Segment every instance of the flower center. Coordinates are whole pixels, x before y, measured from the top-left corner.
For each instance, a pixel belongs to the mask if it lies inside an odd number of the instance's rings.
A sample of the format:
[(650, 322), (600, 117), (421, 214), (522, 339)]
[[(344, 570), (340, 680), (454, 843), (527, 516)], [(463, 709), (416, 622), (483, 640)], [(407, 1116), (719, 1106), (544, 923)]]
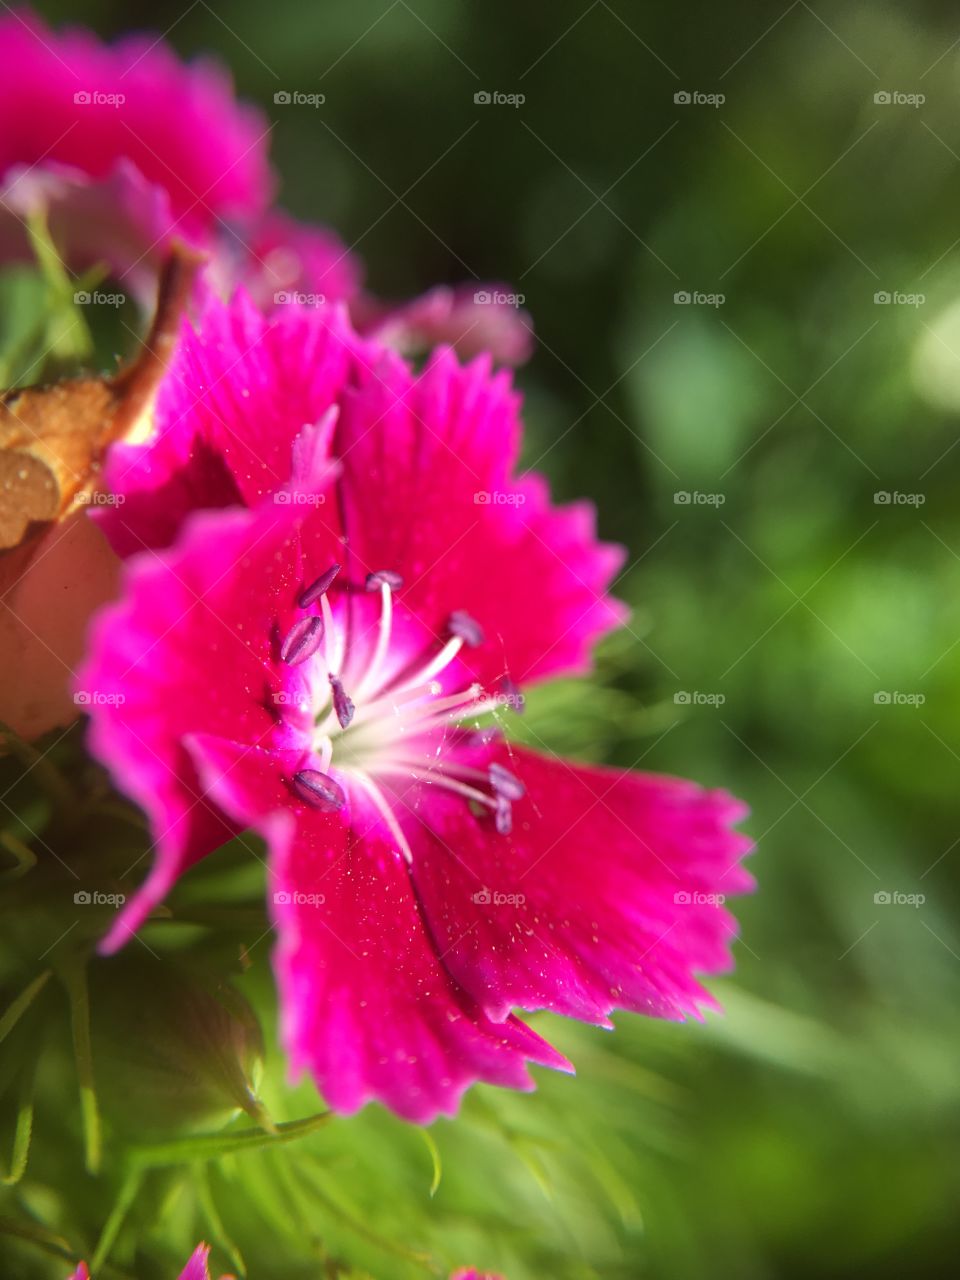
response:
[[(458, 609), (448, 618), (443, 639), (427, 647), (399, 639), (393, 598), (403, 585), (400, 575), (388, 570), (368, 574), (361, 602), (349, 586), (339, 596), (336, 613), (328, 594), (341, 569), (336, 564), (301, 592), (297, 603), (304, 612), (279, 645), (281, 662), (296, 670), (300, 691), (293, 699), (307, 738), (307, 758), (290, 780), (292, 790), (304, 803), (332, 813), (346, 804), (345, 782), (363, 790), (382, 816), (403, 855), (410, 861), (410, 850), (388, 798), (405, 780), (441, 787), (462, 796), (477, 817), (490, 819), (501, 835), (512, 830), (512, 803), (524, 794), (523, 784), (498, 762), (483, 769), (464, 761), (454, 746), (487, 744), (500, 735), (496, 728), (468, 730), (462, 722), (499, 711), (505, 698), (486, 695), (481, 685), (457, 676), (457, 658), (463, 648), (483, 644), (483, 630), (469, 614)], [(372, 599), (379, 596), (379, 613)]]

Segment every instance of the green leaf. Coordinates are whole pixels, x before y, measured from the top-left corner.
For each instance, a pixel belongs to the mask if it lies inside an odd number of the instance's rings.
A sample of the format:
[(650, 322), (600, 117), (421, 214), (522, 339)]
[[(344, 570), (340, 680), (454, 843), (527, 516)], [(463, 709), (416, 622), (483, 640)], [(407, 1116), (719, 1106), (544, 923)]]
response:
[(0, 1019), (0, 1044), (6, 1038), (43, 988), (51, 976), (51, 970), (46, 970), (36, 977), (11, 1004)]
[(84, 1136), (86, 1167), (91, 1174), (99, 1170), (101, 1155), (101, 1143), (100, 1124), (94, 1076), (90, 1029), (89, 999), (85, 963), (74, 955), (59, 967), (59, 975), (66, 988), (70, 1002), (72, 1035), (75, 1061), (80, 1094), (82, 1124)]
[(274, 1133), (261, 1129), (251, 1129), (238, 1133), (192, 1136), (168, 1142), (138, 1147), (132, 1153), (131, 1160), (136, 1167), (145, 1169), (186, 1162), (215, 1159), (245, 1151), (287, 1143), (318, 1130), (332, 1119), (332, 1112), (324, 1112), (299, 1120), (276, 1125)]
[(432, 1134), (428, 1129), (421, 1127), (418, 1132), (428, 1150), (432, 1161), (433, 1173), (429, 1194), (433, 1198), (440, 1186), (442, 1175), (442, 1162), (440, 1152), (436, 1142)]

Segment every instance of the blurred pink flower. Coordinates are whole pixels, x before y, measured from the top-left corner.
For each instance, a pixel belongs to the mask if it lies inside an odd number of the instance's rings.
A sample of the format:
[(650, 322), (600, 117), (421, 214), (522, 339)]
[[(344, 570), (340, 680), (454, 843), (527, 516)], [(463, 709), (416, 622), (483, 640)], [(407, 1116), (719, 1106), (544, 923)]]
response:
[(362, 294), (360, 263), (331, 230), (300, 223), (270, 205), (276, 184), (268, 160), (269, 123), (261, 110), (236, 100), (228, 74), (208, 59), (185, 65), (162, 39), (131, 35), (108, 45), (81, 28), (54, 32), (26, 8), (0, 16), (0, 232), (0, 260), (30, 256), (25, 219), (42, 209), (60, 255), (78, 272), (105, 262), (120, 282), (142, 298), (150, 298), (156, 274), (175, 236), (211, 254), (210, 278), (225, 295), (242, 283), (262, 307), (304, 296), (319, 305), (348, 301), (358, 324), (406, 350), (424, 350), (446, 341), (466, 356), (487, 349), (499, 360), (514, 364), (528, 357), (531, 343), (530, 320), (513, 305), (475, 304), (473, 294), (494, 297), (498, 286), (435, 290), (412, 303), (388, 306)]
[(0, 222), (0, 253), (21, 257), (27, 252), (22, 220), (37, 205), (47, 206), (54, 239), (63, 254), (78, 270), (105, 259), (117, 274), (155, 269), (172, 235), (207, 248), (214, 233), (232, 221), (251, 224), (264, 214), (275, 187), (267, 159), (268, 123), (259, 110), (236, 101), (228, 75), (209, 60), (184, 65), (162, 40), (132, 35), (108, 45), (80, 28), (54, 33), (29, 10), (7, 11), (0, 19), (0, 56), (5, 70), (0, 86), (0, 183), (3, 212)]
[(253, 826), (267, 841), (284, 1043), (294, 1074), (310, 1071), (332, 1107), (349, 1113), (373, 1097), (418, 1123), (453, 1112), (472, 1080), (532, 1089), (526, 1060), (565, 1069), (569, 1064), (511, 1012), (544, 1008), (607, 1027), (615, 1007), (681, 1020), (714, 1002), (693, 975), (727, 970), (735, 925), (722, 900), (752, 885), (739, 863), (750, 842), (731, 830), (745, 809), (727, 795), (671, 778), (580, 765), (511, 745), (478, 718), (522, 706), (521, 686), (589, 670), (594, 642), (624, 620), (625, 608), (606, 594), (623, 552), (596, 540), (590, 505), (552, 506), (544, 479), (515, 471), (520, 439), (518, 402), (507, 375), (441, 350), (418, 376), (394, 353), (355, 337), (343, 317), (293, 307), (269, 319), (240, 299), (208, 306), (199, 334), (187, 337), (161, 396), (158, 436), (149, 448), (115, 448), (106, 480), (126, 497), (103, 521), (115, 548), (128, 555), (121, 600), (98, 615), (79, 686), (92, 692), (90, 748), (150, 816), (157, 844), (154, 870), (117, 919), (104, 948), (120, 947), (185, 869), (237, 831)]

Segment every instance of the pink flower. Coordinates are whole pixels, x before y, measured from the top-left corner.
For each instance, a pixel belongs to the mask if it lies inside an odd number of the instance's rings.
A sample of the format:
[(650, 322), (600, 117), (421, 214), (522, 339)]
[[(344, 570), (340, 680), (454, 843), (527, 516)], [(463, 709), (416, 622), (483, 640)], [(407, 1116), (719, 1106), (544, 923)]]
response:
[(264, 213), (274, 186), (267, 159), (267, 123), (259, 111), (235, 101), (228, 76), (212, 62), (183, 65), (164, 42), (136, 35), (107, 46), (82, 29), (54, 33), (29, 11), (7, 11), (0, 20), (0, 58), (5, 69), (0, 91), (0, 169), (4, 214), (0, 222), (0, 249), (8, 256), (25, 253), (21, 218), (39, 203), (47, 205), (55, 240), (75, 266), (84, 267), (104, 257), (119, 272), (128, 271), (143, 259), (155, 265), (173, 233), (202, 246), (226, 220), (253, 221)]
[(494, 286), (434, 290), (410, 303), (387, 306), (361, 293), (359, 262), (330, 229), (303, 224), (269, 206), (275, 184), (268, 160), (268, 123), (260, 109), (236, 101), (228, 75), (211, 61), (182, 64), (164, 40), (145, 36), (127, 37), (108, 46), (83, 29), (54, 33), (29, 11), (7, 11), (0, 19), (0, 61), (6, 70), (0, 86), (0, 260), (30, 256), (25, 220), (38, 209), (45, 212), (54, 242), (64, 260), (79, 272), (104, 261), (135, 293), (149, 298), (157, 271), (175, 235), (211, 253), (210, 279), (227, 295), (240, 283), (262, 307), (303, 295), (319, 304), (350, 302), (358, 323), (404, 350), (423, 350), (447, 341), (465, 356), (489, 349), (496, 359), (519, 364), (532, 346), (529, 319), (511, 304), (475, 304), (474, 293), (494, 298), (507, 292)]
[(473, 1268), (462, 1268), (451, 1274), (450, 1280), (504, 1280), (504, 1277), (498, 1273), (481, 1273)]
[[(181, 1273), (178, 1280), (211, 1280), (208, 1266), (209, 1246), (201, 1243), (194, 1252)], [(85, 1263), (81, 1262), (76, 1271), (67, 1280), (91, 1280), (89, 1271)], [(227, 1276), (223, 1276), (220, 1280), (232, 1280)]]
[(520, 309), (523, 299), (503, 285), (477, 284), (455, 287), (437, 286), (409, 303), (393, 307), (366, 303), (355, 309), (361, 329), (404, 354), (414, 355), (440, 344), (450, 344), (462, 357), (487, 352), (499, 363), (517, 365), (524, 363), (530, 356), (533, 344), (532, 323), (528, 314)]
[(520, 438), (517, 399), (506, 376), (481, 359), (465, 367), (442, 351), (417, 376), (393, 353), (355, 338), (340, 317), (292, 308), (270, 322), (241, 299), (228, 308), (211, 303), (199, 335), (187, 338), (160, 401), (160, 436), (148, 450), (115, 449), (107, 480), (127, 498), (104, 523), (116, 548), (129, 554), (121, 600), (98, 615), (79, 687), (92, 692), (90, 747), (151, 816), (157, 857), (147, 881), (117, 919), (104, 947), (119, 947), (188, 867), (237, 830), (253, 827), (266, 839), (284, 1043), (294, 1074), (310, 1071), (331, 1106), (347, 1113), (375, 1098), (418, 1123), (453, 1112), (472, 1080), (531, 1089), (526, 1060), (564, 1069), (569, 1065), (511, 1011), (547, 1009), (607, 1027), (615, 1007), (681, 1020), (713, 1002), (694, 975), (728, 969), (734, 924), (722, 899), (752, 884), (738, 864), (750, 842), (730, 830), (745, 809), (728, 795), (671, 778), (583, 766), (509, 745), (497, 728), (477, 730), (478, 717), (521, 705), (520, 686), (588, 670), (593, 643), (625, 617), (606, 591), (623, 558), (620, 549), (596, 542), (590, 506), (553, 507), (542, 478), (514, 473)]

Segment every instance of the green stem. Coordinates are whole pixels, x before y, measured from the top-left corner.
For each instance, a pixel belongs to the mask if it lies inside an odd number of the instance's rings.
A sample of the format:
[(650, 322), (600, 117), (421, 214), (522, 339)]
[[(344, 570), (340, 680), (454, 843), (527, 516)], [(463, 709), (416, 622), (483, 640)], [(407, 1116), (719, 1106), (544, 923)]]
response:
[(0, 1019), (0, 1043), (10, 1033), (37, 996), (51, 976), (51, 970), (45, 970), (32, 981), (10, 1005)]
[(99, 1171), (101, 1153), (101, 1139), (99, 1115), (95, 1085), (90, 1030), (89, 998), (85, 964), (75, 956), (60, 967), (59, 974), (66, 988), (70, 1002), (73, 1043), (79, 1088), (87, 1170), (93, 1175)]

